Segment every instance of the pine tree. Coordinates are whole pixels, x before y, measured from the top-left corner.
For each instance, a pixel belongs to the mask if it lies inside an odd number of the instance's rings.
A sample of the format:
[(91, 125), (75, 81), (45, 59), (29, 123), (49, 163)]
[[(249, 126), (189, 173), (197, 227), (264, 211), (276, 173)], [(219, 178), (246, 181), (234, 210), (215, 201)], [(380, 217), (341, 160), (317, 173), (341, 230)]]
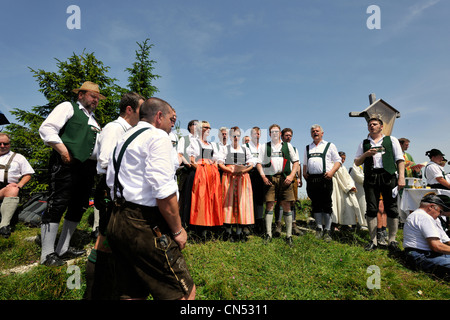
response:
[(151, 81), (160, 77), (152, 74), (154, 61), (149, 59), (150, 49), (153, 45), (148, 44), (148, 38), (142, 44), (138, 43), (140, 49), (136, 51), (136, 59), (131, 68), (124, 69), (130, 73), (128, 90), (119, 86), (116, 79), (108, 76), (109, 67), (95, 57), (94, 53), (87, 53), (83, 51), (81, 55), (73, 54), (66, 61), (56, 60), (57, 72), (50, 72), (40, 69), (29, 68), (38, 83), (41, 92), (47, 100), (47, 105), (31, 107), (31, 111), (14, 108), (11, 112), (15, 117), (18, 123), (12, 123), (6, 126), (5, 132), (11, 136), (12, 150), (20, 153), (25, 156), (36, 172), (32, 180), (27, 185), (26, 189), (31, 192), (44, 191), (48, 188), (48, 162), (51, 152), (51, 148), (45, 145), (41, 139), (38, 130), (44, 120), (57, 105), (65, 101), (76, 101), (77, 96), (72, 90), (79, 87), (86, 81), (91, 81), (99, 85), (100, 91), (107, 99), (100, 100), (95, 112), (95, 116), (98, 122), (102, 127), (119, 116), (118, 105), (123, 94), (128, 91), (134, 91), (146, 97), (150, 97), (159, 90), (152, 85)]
[(161, 77), (159, 75), (155, 75), (152, 73), (154, 69), (153, 64), (157, 62), (150, 59), (150, 49), (154, 46), (151, 44), (149, 44), (149, 39), (147, 39), (142, 43), (136, 42), (139, 48), (136, 52), (135, 61), (132, 66), (132, 68), (128, 68), (124, 69), (131, 75), (128, 78), (129, 84), (128, 86), (131, 91), (138, 93), (145, 98), (149, 98), (159, 91), (156, 87), (151, 84), (153, 83), (151, 82)]

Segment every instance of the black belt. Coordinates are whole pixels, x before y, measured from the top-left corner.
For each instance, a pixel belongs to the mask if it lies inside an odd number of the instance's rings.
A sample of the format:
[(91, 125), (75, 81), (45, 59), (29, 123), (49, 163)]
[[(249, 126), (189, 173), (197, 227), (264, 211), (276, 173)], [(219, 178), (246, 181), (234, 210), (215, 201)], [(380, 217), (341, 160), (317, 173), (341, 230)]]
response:
[(123, 207), (124, 206), (131, 209), (138, 209), (142, 211), (144, 213), (148, 213), (159, 212), (159, 210), (157, 206), (152, 207), (138, 204), (132, 202), (126, 201), (123, 203)]
[(316, 178), (320, 177), (324, 177), (324, 173), (320, 173), (322, 174), (308, 174), (308, 177)]

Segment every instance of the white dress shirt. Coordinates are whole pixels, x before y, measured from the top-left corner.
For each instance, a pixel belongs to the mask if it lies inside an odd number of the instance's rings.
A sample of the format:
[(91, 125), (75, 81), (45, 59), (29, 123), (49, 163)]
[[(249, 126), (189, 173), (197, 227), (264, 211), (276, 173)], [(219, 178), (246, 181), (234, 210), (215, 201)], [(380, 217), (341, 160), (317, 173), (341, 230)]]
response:
[(131, 126), (123, 117), (118, 117), (117, 119), (107, 124), (97, 138), (97, 149), (98, 153), (97, 160), (97, 172), (100, 174), (106, 174), (106, 169), (108, 165), (111, 154), (116, 146), (118, 142), (125, 132), (131, 128)]
[[(50, 143), (63, 143), (59, 135), (60, 130), (62, 129), (68, 120), (72, 117), (74, 113), (72, 104), (66, 101), (56, 106), (42, 124), (39, 129), (39, 133), (41, 138), (46, 145)], [(88, 118), (88, 124), (95, 127), (100, 131), (101, 129), (100, 125), (97, 122), (94, 117), (94, 113), (89, 111), (82, 106), (80, 102), (77, 102), (81, 110), (85, 113)], [(90, 158), (96, 160), (97, 150), (96, 145)]]
[(441, 177), (447, 180), (447, 178), (445, 174), (444, 173), (443, 167), (436, 163), (432, 161), (430, 161), (430, 163), (426, 166), (424, 171), (424, 175), (427, 181), (427, 184), (439, 184), (439, 183), (436, 179), (436, 178)]
[[(325, 157), (325, 161), (326, 165), (325, 172), (323, 169), (323, 162), (321, 157), (311, 157), (309, 160), (307, 157), (307, 151), (305, 147), (304, 158), (303, 162), (307, 167), (307, 174), (322, 174), (331, 170), (336, 162), (342, 163), (342, 160), (338, 153), (336, 146), (331, 142), (329, 148)], [(309, 146), (309, 153), (323, 153), (328, 142), (323, 139), (317, 146), (313, 141)]]
[(118, 177), (123, 189), (123, 195), (126, 201), (145, 206), (153, 207), (157, 206), (156, 199), (164, 199), (178, 192), (178, 187), (174, 178), (175, 172), (173, 160), (173, 147), (168, 135), (165, 131), (156, 128), (148, 122), (140, 121), (136, 126), (129, 130), (125, 134), (118, 143), (116, 150), (111, 157), (107, 170), (107, 184), (111, 191), (111, 196), (114, 200), (114, 182), (115, 172), (113, 163), (113, 159), (117, 157), (124, 143), (133, 133), (142, 128), (150, 128), (136, 137), (128, 146), (124, 154), (120, 168)]
[[(18, 183), (22, 176), (35, 173), (34, 169), (31, 166), (24, 156), (20, 154), (16, 153), (10, 165), (8, 172), (8, 183)], [(0, 165), (6, 165), (14, 152), (10, 151), (5, 154), (0, 156)], [(0, 182), (4, 182), (4, 177), (5, 169), (0, 169)]]
[(261, 144), (260, 143), (257, 147), (251, 140), (248, 144), (248, 147), (250, 151), (252, 154), (254, 165), (256, 166), (257, 163), (260, 163), (259, 154), (259, 146), (261, 146)]

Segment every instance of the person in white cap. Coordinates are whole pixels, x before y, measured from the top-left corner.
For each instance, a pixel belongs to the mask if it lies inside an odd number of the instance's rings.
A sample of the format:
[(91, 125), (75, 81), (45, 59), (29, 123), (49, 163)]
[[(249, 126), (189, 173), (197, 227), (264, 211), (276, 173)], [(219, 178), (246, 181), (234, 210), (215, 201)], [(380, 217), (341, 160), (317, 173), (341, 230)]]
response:
[[(65, 260), (85, 254), (85, 250), (78, 250), (69, 246), (71, 238), (86, 209), (89, 205), (89, 199), (94, 183), (94, 178), (96, 174), (96, 141), (101, 129), (94, 116), (94, 111), (97, 107), (100, 100), (106, 98), (100, 94), (98, 85), (87, 80), (81, 87), (73, 90), (77, 95), (77, 103), (66, 101), (56, 106), (39, 128), (40, 135), (45, 144), (53, 148), (49, 166), (50, 177), (48, 206), (42, 217), (41, 232), (41, 239), (42, 247), (40, 263), (49, 266), (60, 266), (65, 264)], [(65, 211), (66, 212), (63, 226), (55, 252), (54, 246), (60, 221)]]
[(4, 238), (8, 238), (11, 234), (11, 230), (10, 223), (19, 203), (19, 192), (30, 180), (34, 171), (24, 156), (20, 154), (10, 151), (11, 145), (10, 137), (4, 133), (0, 133), (0, 199), (2, 202), (0, 208), (1, 218), (0, 229), (0, 233)]

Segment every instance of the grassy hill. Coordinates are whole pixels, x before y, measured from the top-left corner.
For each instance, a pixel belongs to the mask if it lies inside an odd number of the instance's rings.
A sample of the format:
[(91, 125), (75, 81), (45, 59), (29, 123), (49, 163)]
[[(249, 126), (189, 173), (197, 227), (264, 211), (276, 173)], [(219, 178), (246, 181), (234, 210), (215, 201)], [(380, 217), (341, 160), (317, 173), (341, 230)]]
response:
[[(424, 273), (410, 270), (403, 265), (400, 260), (381, 249), (368, 253), (363, 248), (368, 239), (367, 231), (358, 230), (351, 232), (336, 232), (329, 243), (316, 239), (313, 232), (294, 238), (294, 246), (289, 248), (284, 241), (284, 235), (267, 244), (259, 237), (251, 236), (246, 243), (231, 243), (215, 239), (204, 242), (189, 242), (184, 252), (189, 268), (197, 286), (197, 300), (204, 300), (446, 300), (450, 298), (450, 284)], [(0, 300), (82, 300), (85, 287), (84, 274), (86, 256), (75, 261), (81, 276), (80, 287), (71, 289), (68, 280), (73, 274), (66, 266), (58, 268), (49, 268), (38, 265), (40, 246), (32, 239), (40, 233), (39, 229), (27, 227), (19, 223), (9, 239), (0, 238), (0, 270), (4, 270), (0, 277)], [(93, 212), (89, 209), (73, 238), (74, 245), (92, 248), (93, 242), (89, 237), (90, 230), (89, 217)], [(5, 271), (13, 267), (36, 264), (24, 273), (9, 273)], [(373, 287), (373, 269), (379, 270), (379, 289)], [(397, 239), (401, 242), (402, 229)]]

